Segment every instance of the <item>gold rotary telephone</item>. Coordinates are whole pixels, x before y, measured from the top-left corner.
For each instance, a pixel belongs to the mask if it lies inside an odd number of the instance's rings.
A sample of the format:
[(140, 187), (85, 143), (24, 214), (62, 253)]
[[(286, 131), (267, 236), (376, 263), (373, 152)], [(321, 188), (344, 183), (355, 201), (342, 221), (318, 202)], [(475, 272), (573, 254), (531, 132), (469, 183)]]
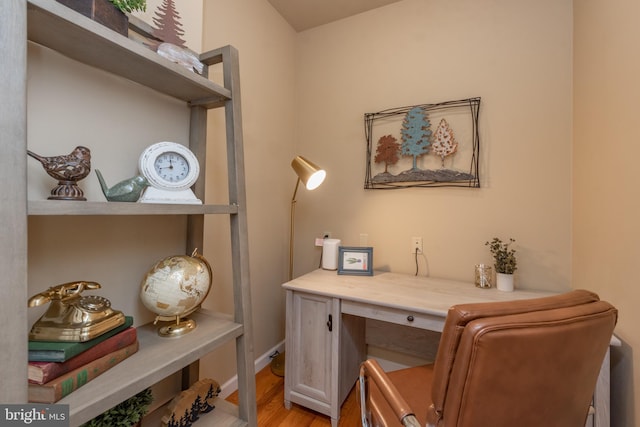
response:
[(77, 281), (63, 284), (53, 287), (28, 299), (28, 306), (33, 307), (42, 305), (46, 303), (50, 303), (47, 310), (33, 326), (29, 335), (29, 340), (38, 341), (56, 341), (79, 342), (87, 341), (125, 323), (125, 317), (123, 313), (112, 309), (110, 301), (103, 297), (93, 295), (89, 296), (82, 296), (81, 293), (85, 290), (94, 290), (102, 287), (98, 282)]

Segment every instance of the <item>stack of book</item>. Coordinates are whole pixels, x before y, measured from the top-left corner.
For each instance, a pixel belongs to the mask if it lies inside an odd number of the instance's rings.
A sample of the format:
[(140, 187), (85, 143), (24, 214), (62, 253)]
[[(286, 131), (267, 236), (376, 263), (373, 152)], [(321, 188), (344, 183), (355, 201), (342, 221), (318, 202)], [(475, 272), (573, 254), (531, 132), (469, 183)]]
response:
[(28, 390), (28, 401), (35, 403), (54, 403), (132, 355), (138, 350), (137, 332), (133, 325), (133, 317), (126, 316), (124, 324), (86, 342), (65, 342), (29, 341)]

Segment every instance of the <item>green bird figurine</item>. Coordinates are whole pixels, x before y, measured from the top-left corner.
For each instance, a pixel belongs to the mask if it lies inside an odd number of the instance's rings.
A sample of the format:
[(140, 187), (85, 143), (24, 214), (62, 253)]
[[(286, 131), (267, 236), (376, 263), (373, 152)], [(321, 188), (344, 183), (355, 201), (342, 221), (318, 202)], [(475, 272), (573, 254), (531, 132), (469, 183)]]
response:
[(96, 169), (95, 171), (101, 186), (103, 193), (108, 201), (125, 202), (137, 202), (143, 192), (149, 185), (149, 183), (145, 177), (139, 175), (122, 181), (109, 188), (106, 183), (100, 171)]

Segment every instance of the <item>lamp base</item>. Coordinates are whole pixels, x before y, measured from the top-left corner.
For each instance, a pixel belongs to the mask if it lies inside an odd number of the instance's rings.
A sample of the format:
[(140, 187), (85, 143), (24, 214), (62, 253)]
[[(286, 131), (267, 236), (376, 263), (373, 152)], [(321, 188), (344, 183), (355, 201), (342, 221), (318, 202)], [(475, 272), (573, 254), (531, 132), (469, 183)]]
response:
[(285, 373), (285, 354), (284, 352), (274, 356), (270, 364), (270, 368), (273, 374), (280, 377), (284, 377)]

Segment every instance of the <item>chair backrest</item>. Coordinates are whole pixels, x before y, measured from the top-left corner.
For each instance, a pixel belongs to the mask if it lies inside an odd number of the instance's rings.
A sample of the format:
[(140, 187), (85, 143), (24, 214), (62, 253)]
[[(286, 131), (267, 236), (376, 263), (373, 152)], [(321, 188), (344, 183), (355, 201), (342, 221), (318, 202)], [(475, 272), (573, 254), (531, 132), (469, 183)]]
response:
[(596, 294), (581, 289), (560, 295), (530, 300), (458, 305), (449, 310), (435, 362), (432, 389), (432, 403), (428, 415), (429, 423), (437, 426), (456, 427), (488, 426), (495, 427), (517, 427), (539, 426), (578, 427), (584, 425), (600, 368), (608, 347), (617, 319), (617, 310), (607, 302), (600, 301)]

